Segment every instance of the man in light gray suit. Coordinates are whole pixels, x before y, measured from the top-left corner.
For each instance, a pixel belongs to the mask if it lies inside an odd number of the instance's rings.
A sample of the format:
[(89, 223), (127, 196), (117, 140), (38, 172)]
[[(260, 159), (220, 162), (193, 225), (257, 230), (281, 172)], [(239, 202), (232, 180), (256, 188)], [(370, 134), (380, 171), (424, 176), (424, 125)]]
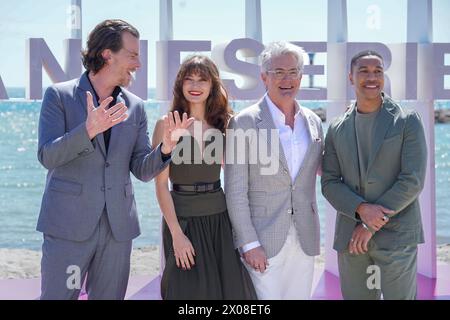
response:
[[(234, 232), (236, 247), (240, 249), (254, 284), (259, 299), (310, 299), (314, 266), (314, 256), (320, 253), (319, 219), (315, 195), (316, 175), (320, 168), (323, 149), (323, 133), (319, 117), (310, 110), (298, 105), (295, 98), (299, 90), (302, 75), (304, 50), (285, 41), (268, 44), (261, 56), (261, 76), (267, 90), (266, 95), (256, 104), (247, 108), (231, 119), (227, 133), (227, 152), (225, 172), (225, 190), (228, 209)], [(263, 160), (262, 150), (270, 150), (270, 158), (272, 162), (268, 171), (266, 161), (251, 161), (256, 158)], [(248, 138), (242, 143), (233, 144), (244, 131)], [(230, 153), (240, 156), (244, 155), (244, 162), (231, 158)]]
[(382, 92), (384, 84), (384, 70), (383, 59), (378, 53), (371, 51), (363, 51), (352, 57), (349, 78), (355, 89), (356, 101), (346, 112), (331, 123), (326, 137), (322, 179), (322, 190), (324, 195), (337, 212), (334, 242), (334, 249), (338, 251), (338, 262), (343, 299), (379, 299), (383, 293), (384, 299), (416, 299), (416, 289), (417, 244), (424, 241), (418, 197), (424, 185), (427, 153), (424, 131), (419, 115), (415, 112), (407, 111)]
[(147, 131), (147, 119), (142, 100), (123, 88), (130, 83), (131, 75), (139, 66), (139, 33), (134, 27), (122, 20), (106, 20), (96, 26), (89, 36), (86, 50), (83, 54), (83, 63), (87, 70), (79, 79), (57, 84), (48, 88), (43, 99), (39, 123), (38, 160), (48, 171), (37, 228), (44, 233), (43, 254), (41, 265), (42, 280), (41, 287), (41, 299), (77, 299), (82, 285), (87, 274), (86, 286), (89, 299), (121, 299), (125, 297), (129, 274), (132, 239), (138, 236), (140, 232), (130, 171), (141, 181), (149, 181), (167, 166), (176, 141), (169, 139), (173, 130), (187, 128), (193, 120), (183, 115), (183, 120), (175, 114), (175, 121), (170, 113), (165, 119), (164, 138), (162, 144), (152, 151)]

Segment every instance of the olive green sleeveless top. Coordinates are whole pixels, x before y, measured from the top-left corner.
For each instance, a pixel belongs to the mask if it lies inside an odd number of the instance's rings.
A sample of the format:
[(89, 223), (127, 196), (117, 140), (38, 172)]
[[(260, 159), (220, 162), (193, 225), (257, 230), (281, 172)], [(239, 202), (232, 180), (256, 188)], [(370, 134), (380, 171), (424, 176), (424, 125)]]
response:
[[(205, 142), (205, 147), (202, 157), (199, 143), (191, 136), (183, 136), (172, 153), (172, 160), (170, 164), (169, 176), (172, 184), (185, 184), (189, 185), (201, 183), (212, 183), (220, 179), (220, 173), (223, 156), (223, 152), (225, 144), (223, 136), (220, 142), (216, 136), (210, 136)], [(201, 193), (171, 191), (171, 193), (177, 216), (182, 217), (202, 216), (215, 214), (227, 211), (226, 208), (225, 196), (222, 189), (217, 191)]]

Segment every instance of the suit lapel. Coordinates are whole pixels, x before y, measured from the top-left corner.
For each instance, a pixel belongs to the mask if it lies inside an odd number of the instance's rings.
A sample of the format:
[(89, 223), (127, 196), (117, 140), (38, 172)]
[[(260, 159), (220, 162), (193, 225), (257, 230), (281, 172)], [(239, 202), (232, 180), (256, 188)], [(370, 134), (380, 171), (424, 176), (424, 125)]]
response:
[(359, 163), (357, 142), (356, 138), (355, 117), (356, 113), (356, 109), (355, 105), (351, 105), (351, 110), (346, 116), (345, 122), (345, 126), (343, 129), (343, 143), (349, 147), (345, 149), (345, 153), (343, 156), (344, 160), (349, 158), (349, 160), (353, 168), (357, 169), (357, 173), (359, 176)]
[(295, 184), (297, 180), (307, 163), (309, 159), (309, 157), (315, 155), (311, 153), (311, 149), (315, 142), (315, 140), (319, 138), (319, 132), (315, 122), (313, 118), (309, 115), (307, 115), (302, 111), (304, 115), (303, 120), (305, 125), (306, 131), (307, 129), (309, 143), (302, 162), (296, 176), (294, 180)]
[(387, 132), (390, 127), (392, 123), (393, 117), (386, 108), (383, 102), (383, 106), (380, 111), (376, 118), (376, 120), (373, 128), (372, 147), (370, 152), (367, 170), (369, 170), (374, 161), (379, 150), (383, 142)]
[[(260, 110), (259, 117), (260, 121), (256, 124), (259, 129), (266, 129), (268, 136), (267, 143), (268, 151), (271, 150), (271, 142), (272, 138), (271, 135), (271, 129), (277, 129), (272, 118), (271, 113), (264, 97), (262, 99), (259, 103)], [(280, 140), (278, 136), (279, 150), (279, 159), (283, 167), (289, 172), (289, 168), (288, 167), (286, 158), (283, 149), (283, 148)]]
[[(90, 84), (88, 79), (87, 78), (87, 73), (83, 73), (83, 74), (80, 79), (79, 82), (77, 89), (78, 98), (80, 99), (81, 103), (82, 111), (85, 115), (87, 118), (87, 108), (86, 95), (86, 91), (90, 91), (93, 95), (93, 89)], [(105, 146), (103, 133), (99, 133), (93, 140), (100, 148), (102, 154), (105, 159), (106, 159), (106, 148)], [(97, 109), (98, 103), (94, 97), (94, 105)]]

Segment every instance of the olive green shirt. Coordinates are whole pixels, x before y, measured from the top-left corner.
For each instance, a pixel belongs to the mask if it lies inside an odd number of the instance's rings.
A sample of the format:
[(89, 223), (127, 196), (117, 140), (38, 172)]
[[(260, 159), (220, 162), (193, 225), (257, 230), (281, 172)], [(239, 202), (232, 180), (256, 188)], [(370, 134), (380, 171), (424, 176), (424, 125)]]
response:
[(357, 144), (360, 177), (361, 195), (365, 196), (365, 191), (363, 187), (366, 176), (369, 158), (372, 147), (373, 133), (373, 129), (376, 117), (380, 111), (379, 110), (369, 113), (361, 113), (357, 111), (355, 117), (355, 125)]

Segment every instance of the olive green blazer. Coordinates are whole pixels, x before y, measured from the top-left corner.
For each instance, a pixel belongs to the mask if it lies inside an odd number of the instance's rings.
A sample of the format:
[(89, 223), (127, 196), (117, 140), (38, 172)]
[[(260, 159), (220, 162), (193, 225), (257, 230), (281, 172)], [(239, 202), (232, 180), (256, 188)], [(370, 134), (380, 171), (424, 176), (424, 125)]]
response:
[(423, 187), (425, 178), (427, 155), (427, 150), (423, 127), (419, 116), (416, 112), (404, 110), (388, 96), (383, 94), (384, 98), (382, 107), (375, 120), (373, 131), (373, 140), (365, 180), (360, 182), (360, 175), (355, 125), (356, 104), (351, 105), (345, 114), (334, 120), (331, 124), (326, 135), (321, 182), (323, 195), (337, 211), (334, 241), (334, 247), (338, 252), (346, 249), (356, 224), (360, 221), (356, 208), (363, 202), (379, 204), (395, 211), (388, 223), (374, 235), (373, 240), (378, 246), (389, 248), (405, 245), (411, 245), (424, 242), (419, 202), (418, 197)]

